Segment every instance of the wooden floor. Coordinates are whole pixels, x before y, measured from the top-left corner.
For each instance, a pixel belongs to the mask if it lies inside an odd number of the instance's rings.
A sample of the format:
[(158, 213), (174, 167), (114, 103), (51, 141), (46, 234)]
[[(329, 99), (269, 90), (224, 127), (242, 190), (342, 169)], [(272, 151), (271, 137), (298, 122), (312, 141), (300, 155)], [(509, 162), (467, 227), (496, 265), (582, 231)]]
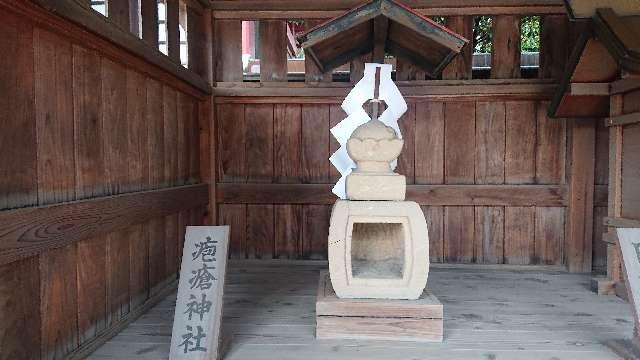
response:
[[(576, 275), (550, 269), (524, 270), (442, 266), (431, 269), (428, 286), (444, 304), (445, 320), (445, 342), (440, 344), (424, 344), (401, 342), (320, 341), (314, 340), (314, 309), (319, 271), (327, 265), (263, 265), (252, 263), (231, 266), (225, 291), (223, 331), (230, 335), (229, 348), (224, 359), (252, 360), (325, 359), (404, 359), (557, 360), (573, 359), (586, 360), (617, 359), (602, 343), (607, 340), (628, 337), (632, 332), (632, 320), (629, 306), (618, 298), (607, 296), (598, 296), (588, 290), (589, 276)], [(91, 355), (88, 359), (168, 359), (175, 297), (174, 293)]]

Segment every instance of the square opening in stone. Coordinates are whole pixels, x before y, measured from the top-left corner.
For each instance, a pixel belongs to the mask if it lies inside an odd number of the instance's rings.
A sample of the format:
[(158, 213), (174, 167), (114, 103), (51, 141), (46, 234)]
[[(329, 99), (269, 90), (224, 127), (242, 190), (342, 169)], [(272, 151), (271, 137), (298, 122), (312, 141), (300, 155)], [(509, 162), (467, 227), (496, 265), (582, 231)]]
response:
[(352, 277), (357, 278), (380, 279), (401, 279), (403, 276), (405, 240), (405, 231), (402, 223), (353, 223), (353, 230), (351, 236), (351, 255)]

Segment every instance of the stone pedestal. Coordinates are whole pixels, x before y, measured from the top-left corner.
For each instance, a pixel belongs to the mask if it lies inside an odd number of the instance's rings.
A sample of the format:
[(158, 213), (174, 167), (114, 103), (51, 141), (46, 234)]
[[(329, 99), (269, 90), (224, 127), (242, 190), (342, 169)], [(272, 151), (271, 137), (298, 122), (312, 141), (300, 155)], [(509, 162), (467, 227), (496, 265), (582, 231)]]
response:
[(429, 266), (429, 246), (427, 226), (422, 210), (417, 203), (406, 201), (360, 201), (338, 200), (333, 207), (331, 218), (328, 243), (329, 266), (333, 287), (340, 298), (416, 299), (422, 294), (427, 282)]
[(323, 272), (320, 276), (316, 307), (316, 339), (342, 339), (387, 340), (425, 342), (443, 342), (443, 306), (434, 295), (425, 290), (417, 300), (352, 299), (339, 298), (334, 291), (328, 273)]

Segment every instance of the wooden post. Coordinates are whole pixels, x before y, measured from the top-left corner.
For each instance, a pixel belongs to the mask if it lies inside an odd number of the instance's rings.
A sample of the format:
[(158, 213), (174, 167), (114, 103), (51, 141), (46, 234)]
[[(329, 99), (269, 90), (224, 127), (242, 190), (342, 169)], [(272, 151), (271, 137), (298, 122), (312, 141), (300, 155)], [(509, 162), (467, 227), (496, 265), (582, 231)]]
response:
[(520, 78), (520, 60), (521, 56), (520, 41), (520, 17), (515, 15), (500, 15), (493, 17), (492, 23), (493, 45), (492, 51), (491, 78), (503, 79), (510, 78)]
[(287, 40), (286, 21), (282, 20), (265, 20), (260, 22), (260, 31), (259, 35), (260, 39), (260, 78), (262, 82), (281, 81), (287, 81)]
[(190, 6), (187, 6), (186, 11), (186, 20), (188, 29), (187, 33), (188, 53), (188, 65), (190, 69), (199, 75), (203, 76), (204, 62), (205, 60), (203, 46), (203, 14), (198, 12)]
[[(621, 192), (622, 186), (621, 180), (622, 170), (622, 126), (611, 126), (609, 129), (609, 174), (608, 197), (608, 211), (607, 213), (609, 217), (621, 217), (622, 201), (622, 196)], [(616, 294), (624, 294), (624, 284), (621, 269), (621, 258), (620, 250), (616, 242), (607, 244), (607, 278), (613, 282)], [(622, 114), (623, 108), (623, 95), (617, 94), (610, 97), (610, 116), (616, 116)], [(608, 237), (615, 235), (616, 227), (608, 227)]]
[[(305, 82), (310, 83), (317, 83), (332, 82), (332, 71), (322, 73), (317, 65), (310, 56), (306, 50), (305, 53)], [(305, 20), (305, 30), (309, 30), (317, 25), (323, 21), (319, 20)]]
[(451, 16), (445, 18), (445, 26), (459, 34), (470, 40), (468, 44), (464, 46), (462, 50), (443, 71), (442, 75), (442, 79), (449, 80), (468, 79), (472, 79), (473, 46), (473, 34), (474, 20), (473, 16)]
[(591, 272), (593, 224), (593, 202), (595, 171), (595, 140), (596, 128), (594, 119), (574, 119), (570, 125), (569, 162), (569, 183), (567, 240), (565, 254), (566, 263), (570, 272)]
[(158, 49), (158, 0), (141, 0), (142, 34), (142, 39), (150, 45), (156, 49)]
[(572, 49), (568, 47), (569, 41), (569, 25), (568, 18), (564, 15), (549, 15), (541, 17), (540, 48), (540, 57), (539, 78), (545, 78), (560, 79), (564, 72), (569, 53)]
[(373, 33), (374, 39), (373, 62), (378, 63), (384, 63), (385, 55), (385, 47), (388, 34), (389, 24), (389, 19), (384, 16), (379, 16), (373, 19), (374, 25)]
[(111, 21), (122, 29), (127, 31), (131, 31), (130, 7), (129, 0), (110, 0), (108, 3), (108, 17)]
[(214, 37), (213, 42), (214, 52), (213, 57), (214, 65), (214, 79), (217, 81), (230, 82), (240, 82), (243, 80), (242, 59), (242, 22), (239, 20), (218, 20), (214, 21)]
[(350, 66), (350, 83), (356, 83), (361, 80), (364, 74), (364, 64), (371, 61), (371, 53), (368, 53), (357, 58), (351, 61)]
[(167, 31), (168, 53), (169, 58), (180, 64), (180, 42), (179, 27), (180, 11), (179, 0), (167, 0), (167, 20), (166, 27)]
[(426, 75), (425, 72), (418, 67), (409, 60), (405, 58), (398, 56), (396, 59), (396, 81), (402, 81), (425, 80)]

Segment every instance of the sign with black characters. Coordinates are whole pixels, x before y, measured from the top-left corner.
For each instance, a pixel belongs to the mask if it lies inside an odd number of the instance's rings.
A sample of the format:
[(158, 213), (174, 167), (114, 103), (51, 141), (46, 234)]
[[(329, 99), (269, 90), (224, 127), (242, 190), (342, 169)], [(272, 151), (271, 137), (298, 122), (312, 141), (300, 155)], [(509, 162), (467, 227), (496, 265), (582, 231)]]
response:
[(223, 289), (225, 278), (229, 236), (229, 226), (188, 226), (186, 232), (174, 319), (170, 355), (171, 360), (190, 360), (213, 359), (218, 359)]

